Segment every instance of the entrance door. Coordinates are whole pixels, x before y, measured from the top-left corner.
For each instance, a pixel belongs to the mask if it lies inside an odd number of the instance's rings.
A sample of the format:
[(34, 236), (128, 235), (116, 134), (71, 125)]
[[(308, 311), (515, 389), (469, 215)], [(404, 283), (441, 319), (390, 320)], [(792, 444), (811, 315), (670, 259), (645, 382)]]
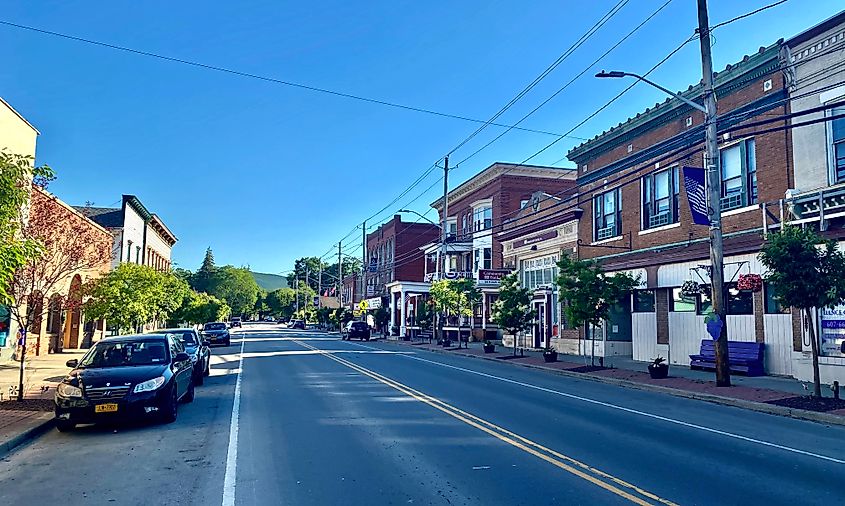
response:
[(543, 346), (547, 331), (546, 314), (546, 305), (545, 301), (534, 302), (534, 308), (536, 315), (536, 321), (533, 334), (534, 340), (534, 347), (539, 348)]

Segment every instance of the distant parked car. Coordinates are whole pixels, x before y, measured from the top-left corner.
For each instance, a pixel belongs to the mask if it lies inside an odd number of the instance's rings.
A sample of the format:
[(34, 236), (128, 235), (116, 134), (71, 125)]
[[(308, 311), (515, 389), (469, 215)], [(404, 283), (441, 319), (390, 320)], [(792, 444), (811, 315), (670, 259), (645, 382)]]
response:
[(208, 322), (203, 327), (202, 334), (203, 338), (209, 340), (211, 344), (221, 344), (225, 346), (230, 346), (230, 334), (225, 322)]
[(371, 336), (371, 330), (367, 322), (361, 321), (354, 321), (349, 323), (348, 328), (346, 339), (350, 340), (356, 337), (361, 340), (370, 340)]
[(57, 429), (62, 432), (70, 431), (79, 423), (97, 423), (118, 420), (132, 420), (148, 416), (156, 416), (169, 423), (176, 420), (179, 400), (190, 402), (194, 399), (193, 368), (189, 354), (185, 352), (179, 340), (173, 335), (150, 334), (113, 337), (98, 342), (79, 360), (74, 359), (67, 361), (66, 366), (73, 368), (57, 387), (55, 398), (55, 420)]
[(296, 320), (291, 320), (288, 324), (288, 328), (296, 329), (300, 329), (304, 330), (306, 327), (305, 322), (304, 320), (294, 319)]
[(210, 357), (209, 340), (201, 338), (198, 332), (192, 328), (176, 328), (172, 329), (159, 329), (152, 333), (159, 334), (171, 334), (180, 340), (186, 351), (190, 356), (194, 369), (193, 380), (195, 385), (203, 385), (204, 381), (204, 377), (209, 375), (210, 371)]
[(242, 319), (239, 317), (233, 317), (230, 319), (229, 326), (230, 328), (237, 327), (239, 328), (242, 327)]

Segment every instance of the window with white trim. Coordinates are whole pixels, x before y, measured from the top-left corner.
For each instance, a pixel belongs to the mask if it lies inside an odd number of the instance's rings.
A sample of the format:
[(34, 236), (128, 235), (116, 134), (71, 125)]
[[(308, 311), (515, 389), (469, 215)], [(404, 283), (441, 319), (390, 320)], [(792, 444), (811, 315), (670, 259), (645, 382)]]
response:
[(489, 247), (474, 249), (474, 267), (477, 269), (492, 269), (492, 248)]
[(721, 207), (723, 211), (751, 205), (757, 203), (756, 147), (755, 139), (751, 138), (720, 150), (720, 161), (722, 188), (721, 195)]
[(542, 285), (554, 287), (558, 274), (558, 269), (557, 264), (558, 258), (557, 254), (549, 256), (525, 260), (520, 261), (520, 269), (521, 283), (523, 287), (528, 289), (533, 290)]
[[(845, 117), (831, 121), (833, 164), (833, 173), (836, 183), (845, 181)], [(830, 114), (836, 115), (845, 113), (845, 108), (836, 108)]]
[(679, 222), (679, 170), (677, 166), (669, 169), (646, 175), (642, 179), (642, 197), (643, 201), (642, 224), (642, 230), (673, 224)]
[(492, 206), (476, 207), (473, 212), (474, 231), (480, 231), (492, 228)]
[(617, 188), (608, 192), (595, 196), (593, 204), (593, 238), (597, 241), (606, 239), (621, 235), (621, 213), (622, 209), (620, 188)]

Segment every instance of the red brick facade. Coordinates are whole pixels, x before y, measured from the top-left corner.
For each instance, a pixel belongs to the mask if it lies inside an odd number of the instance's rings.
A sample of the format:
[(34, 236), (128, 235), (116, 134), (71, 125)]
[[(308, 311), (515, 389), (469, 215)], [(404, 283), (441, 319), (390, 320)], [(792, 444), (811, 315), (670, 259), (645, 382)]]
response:
[(387, 295), (384, 288), (385, 284), (395, 281), (423, 281), (425, 270), (425, 257), (420, 247), (436, 240), (439, 236), (439, 227), (429, 223), (403, 222), (401, 216), (397, 215), (367, 236), (368, 265), (375, 265), (376, 272), (367, 272), (367, 285), (373, 286), (372, 295)]

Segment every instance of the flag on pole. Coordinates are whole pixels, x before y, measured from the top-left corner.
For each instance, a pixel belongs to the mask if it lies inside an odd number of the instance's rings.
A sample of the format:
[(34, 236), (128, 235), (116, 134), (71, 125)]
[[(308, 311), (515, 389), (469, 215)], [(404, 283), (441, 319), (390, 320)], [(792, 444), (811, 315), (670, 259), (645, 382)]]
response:
[(694, 223), (700, 225), (710, 225), (705, 187), (705, 174), (703, 168), (689, 167), (683, 167), (684, 185), (686, 192), (688, 202)]

